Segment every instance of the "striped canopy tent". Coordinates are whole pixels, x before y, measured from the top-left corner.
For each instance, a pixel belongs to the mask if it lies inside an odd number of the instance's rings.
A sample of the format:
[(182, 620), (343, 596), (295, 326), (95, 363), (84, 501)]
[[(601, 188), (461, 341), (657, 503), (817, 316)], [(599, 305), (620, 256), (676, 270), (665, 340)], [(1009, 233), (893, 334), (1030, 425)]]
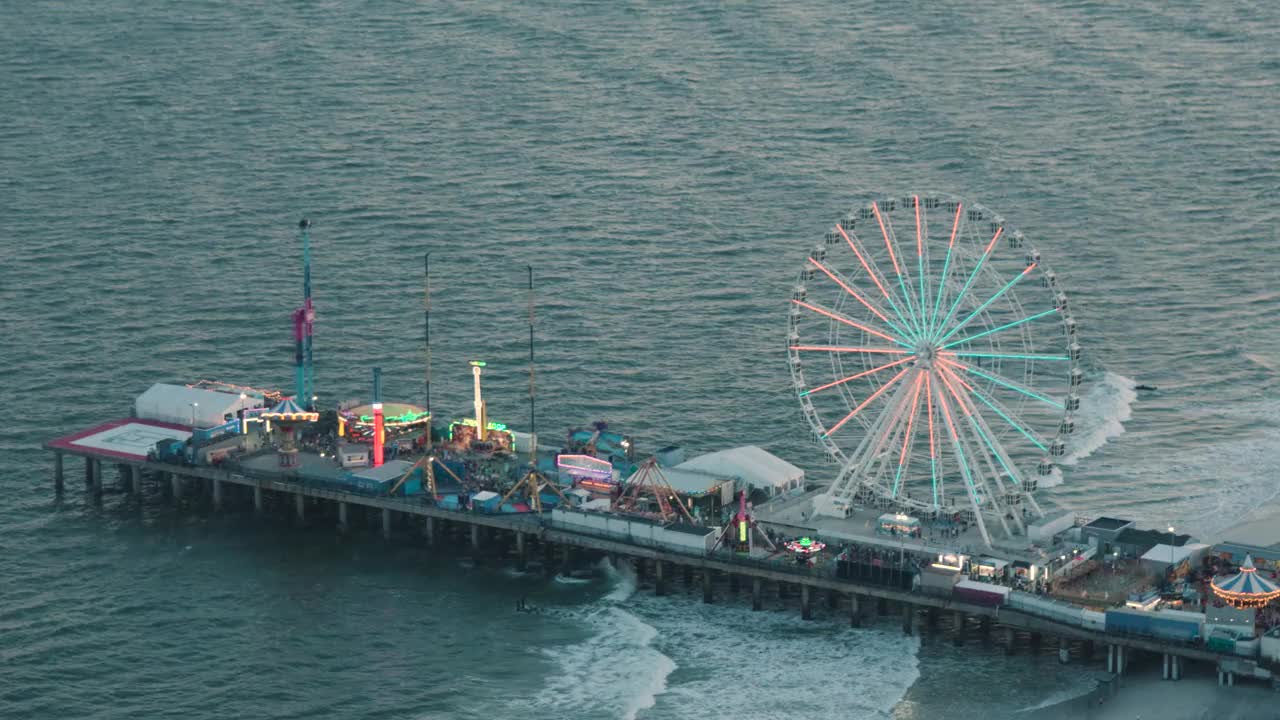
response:
[(1280, 590), (1276, 583), (1258, 574), (1253, 564), (1251, 556), (1247, 556), (1244, 562), (1237, 574), (1224, 578), (1214, 578), (1211, 582), (1212, 592), (1232, 606), (1238, 608), (1254, 608), (1261, 607), (1280, 597)]
[(292, 397), (287, 397), (278, 403), (270, 409), (258, 416), (264, 420), (275, 420), (283, 422), (315, 422), (319, 420), (319, 413), (306, 411), (297, 404)]

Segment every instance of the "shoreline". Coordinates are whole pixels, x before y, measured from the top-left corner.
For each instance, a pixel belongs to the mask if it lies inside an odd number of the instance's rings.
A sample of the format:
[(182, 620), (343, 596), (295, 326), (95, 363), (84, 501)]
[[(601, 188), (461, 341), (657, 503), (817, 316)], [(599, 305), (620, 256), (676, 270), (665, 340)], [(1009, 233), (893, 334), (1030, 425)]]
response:
[(1165, 720), (1232, 720), (1236, 718), (1255, 720), (1272, 716), (1280, 702), (1280, 693), (1271, 689), (1267, 681), (1248, 680), (1239, 682), (1233, 687), (1218, 687), (1215, 673), (1201, 669), (1177, 681), (1162, 681), (1156, 668), (1142, 668), (1132, 674), (1118, 677), (1103, 672), (1097, 687), (1083, 695), (1041, 708), (1021, 711), (1017, 714), (1030, 720), (1132, 720), (1146, 718)]

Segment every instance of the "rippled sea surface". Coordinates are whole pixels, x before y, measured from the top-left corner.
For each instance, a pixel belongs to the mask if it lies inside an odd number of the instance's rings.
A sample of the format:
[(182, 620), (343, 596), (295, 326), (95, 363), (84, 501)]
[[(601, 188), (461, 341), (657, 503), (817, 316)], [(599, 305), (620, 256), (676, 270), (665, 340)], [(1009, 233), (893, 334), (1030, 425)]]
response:
[[(214, 378), (271, 387), (291, 384), (291, 311), (301, 296), (296, 220), (313, 219), (317, 385), (327, 400), (364, 395), (372, 365), (383, 367), (388, 397), (422, 399), (421, 255), (433, 253), (434, 407), (467, 412), (467, 359), (486, 358), (491, 416), (525, 424), (525, 265), (538, 273), (539, 426), (545, 434), (603, 417), (652, 448), (672, 441), (700, 451), (753, 442), (822, 475), (794, 399), (782, 354), (787, 293), (807, 251), (841, 212), (873, 197), (921, 190), (961, 194), (999, 211), (1034, 239), (1069, 291), (1082, 331), (1090, 382), (1073, 461), (1049, 502), (1211, 534), (1277, 493), (1280, 239), (1280, 15), (1275, 3), (1097, 2), (675, 4), (103, 2), (9, 2), (0, 7), (0, 347), (8, 422), (0, 444), (0, 718), (429, 718), (942, 717), (972, 701), (974, 685), (1013, 685), (986, 714), (1008, 714), (1084, 685), (1086, 670), (921, 645), (887, 627), (853, 632), (839, 623), (654, 597), (608, 567), (589, 585), (563, 585), (468, 563), (405, 538), (389, 547), (367, 533), (340, 540), (329, 528), (132, 504), (110, 492), (102, 510), (84, 504), (71, 462), (66, 499), (55, 503), (44, 440), (123, 414), (149, 383)], [(546, 612), (512, 617), (512, 597), (528, 592)]]

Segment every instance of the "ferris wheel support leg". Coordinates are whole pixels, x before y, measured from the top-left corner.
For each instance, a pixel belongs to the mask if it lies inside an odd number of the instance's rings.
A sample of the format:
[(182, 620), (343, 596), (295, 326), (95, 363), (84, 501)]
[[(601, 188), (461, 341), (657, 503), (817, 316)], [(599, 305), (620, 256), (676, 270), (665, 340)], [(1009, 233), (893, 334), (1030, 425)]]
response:
[(1043, 517), (1044, 513), (1036, 501), (1033, 495), (1029, 493), (1024, 493), (1024, 496), (1038, 517)]

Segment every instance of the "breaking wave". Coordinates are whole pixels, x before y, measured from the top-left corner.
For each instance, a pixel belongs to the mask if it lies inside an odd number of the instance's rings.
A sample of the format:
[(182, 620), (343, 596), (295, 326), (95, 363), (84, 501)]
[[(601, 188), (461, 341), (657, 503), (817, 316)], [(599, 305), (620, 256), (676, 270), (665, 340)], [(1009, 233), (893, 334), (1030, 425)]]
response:
[(1106, 370), (1097, 382), (1092, 383), (1081, 400), (1081, 408), (1075, 415), (1076, 429), (1070, 439), (1066, 453), (1059, 461), (1060, 465), (1070, 466), (1089, 456), (1125, 431), (1124, 423), (1132, 417), (1132, 405), (1137, 399), (1136, 382), (1132, 379)]

